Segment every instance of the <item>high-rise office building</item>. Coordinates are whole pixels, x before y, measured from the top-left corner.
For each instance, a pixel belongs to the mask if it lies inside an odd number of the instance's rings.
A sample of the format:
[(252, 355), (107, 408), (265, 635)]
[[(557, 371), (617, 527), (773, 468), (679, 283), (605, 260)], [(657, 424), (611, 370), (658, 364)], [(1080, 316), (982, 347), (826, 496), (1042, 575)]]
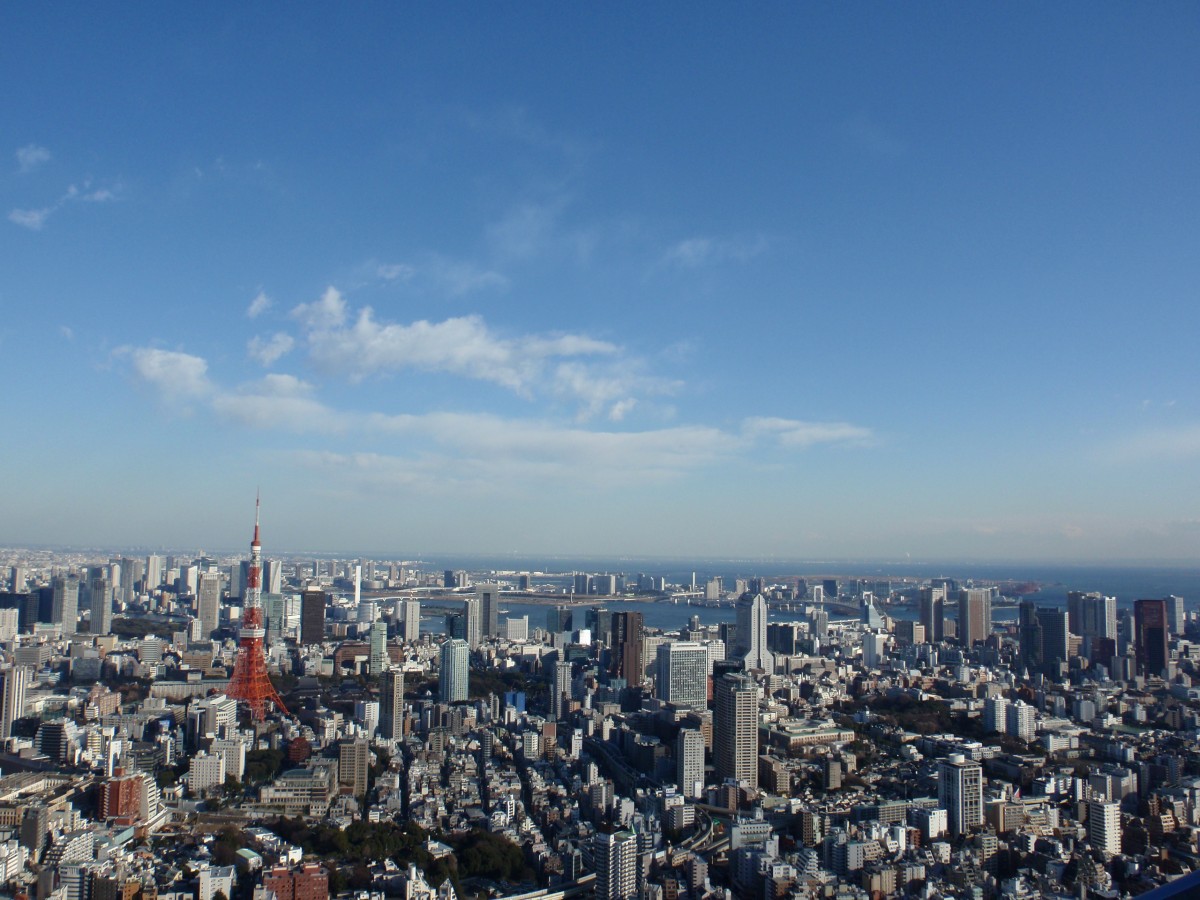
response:
[(112, 598), (107, 579), (101, 576), (92, 579), (90, 592), (91, 600), (89, 631), (94, 634), (111, 634), (112, 627), (113, 609)]
[(613, 677), (622, 678), (631, 686), (641, 684), (644, 670), (642, 655), (643, 645), (643, 617), (641, 612), (619, 612), (612, 615), (612, 643), (610, 653), (609, 675)]
[(1146, 676), (1155, 676), (1166, 677), (1169, 659), (1169, 627), (1167, 601), (1162, 599), (1140, 599), (1135, 602), (1134, 612), (1135, 622), (1135, 651), (1139, 674)]
[(1102, 853), (1107, 857), (1121, 853), (1121, 827), (1120, 804), (1101, 798), (1091, 800), (1088, 805), (1088, 837), (1093, 849)]
[(568, 606), (559, 605), (547, 610), (547, 617), (546, 628), (551, 635), (572, 631), (572, 609)]
[(1100, 639), (1115, 639), (1117, 635), (1117, 610), (1115, 597), (1107, 597), (1099, 593), (1088, 593), (1072, 591), (1068, 593), (1068, 625), (1070, 633), (1082, 637), (1084, 652), (1090, 657), (1092, 649)]
[(925, 587), (920, 589), (920, 619), (925, 628), (926, 641), (933, 643), (940, 643), (944, 638), (944, 611), (945, 589), (941, 587)]
[(310, 645), (322, 643), (324, 639), (326, 607), (326, 595), (324, 591), (317, 589), (308, 589), (302, 593), (300, 641), (302, 645)]
[(273, 594), (282, 594), (282, 561), (273, 559), (268, 559), (264, 561), (263, 582), (263, 592)]
[(556, 721), (563, 719), (567, 711), (572, 692), (572, 665), (569, 661), (559, 660), (554, 665), (553, 682), (551, 696), (551, 718)]
[(585, 621), (586, 626), (591, 632), (593, 642), (612, 647), (612, 613), (605, 607), (589, 607), (586, 612)]
[(714, 688), (713, 749), (716, 776), (722, 781), (730, 779), (747, 782), (756, 789), (758, 782), (758, 688), (753, 678), (748, 675), (729, 673), (716, 680)]
[(381, 674), (391, 665), (387, 647), (387, 626), (385, 621), (376, 621), (371, 627), (369, 633), (369, 675), (376, 676)]
[(420, 638), (420, 629), (421, 609), (420, 600), (406, 599), (401, 602), (402, 614), (402, 629), (403, 639), (408, 642), (417, 642)]
[(478, 648), (481, 641), (482, 633), (481, 602), (479, 596), (469, 596), (464, 598), (464, 615), (465, 638), (469, 646), (473, 650)]
[(12, 723), (24, 715), (26, 692), (29, 681), (29, 669), (23, 666), (9, 666), (0, 669), (0, 740), (12, 737)]
[(705, 707), (707, 703), (708, 649), (703, 643), (677, 641), (660, 644), (657, 649), (657, 669), (656, 676), (657, 694), (660, 699), (678, 706)]
[(477, 595), (480, 607), (481, 627), (481, 636), (485, 639), (492, 639), (500, 636), (498, 619), (499, 599), (499, 589), (497, 584), (482, 584), (477, 587)]
[(678, 789), (683, 796), (692, 799), (702, 796), (704, 784), (704, 757), (705, 751), (703, 734), (698, 729), (682, 728), (678, 733), (676, 744), (676, 768)]
[(380, 677), (379, 730), (381, 737), (386, 740), (402, 740), (404, 736), (404, 675), (402, 671), (388, 668)]
[(370, 748), (366, 739), (343, 740), (338, 746), (338, 783), (350, 787), (353, 796), (360, 798), (365, 797), (367, 791), (370, 756)]
[(958, 591), (958, 639), (966, 647), (985, 642), (991, 634), (992, 623), (991, 616), (992, 590), (988, 588), (970, 588)]
[(68, 576), (55, 576), (52, 580), (52, 607), (51, 620), (56, 623), (61, 624), (63, 634), (67, 635), (76, 633), (77, 629), (79, 585), (79, 579), (74, 575)]
[(630, 831), (619, 831), (611, 834), (600, 832), (593, 837), (592, 853), (596, 874), (594, 896), (599, 900), (634, 900), (638, 896), (636, 867), (637, 861), (637, 836)]
[(983, 824), (982, 781), (982, 769), (980, 763), (961, 754), (954, 754), (938, 763), (938, 792), (939, 806), (947, 811), (949, 829), (951, 836), (957, 836)]
[(737, 637), (738, 647), (736, 655), (743, 659), (746, 670), (757, 669), (771, 674), (774, 670), (774, 657), (767, 647), (768, 606), (762, 594), (744, 596), (737, 602)]
[(450, 639), (443, 643), (440, 653), (439, 684), (439, 699), (444, 703), (467, 701), (469, 694), (469, 660), (470, 648), (466, 640)]
[(165, 560), (163, 556), (151, 554), (147, 557), (144, 583), (146, 592), (149, 593), (155, 590), (161, 586), (163, 582), (166, 569), (164, 565)]
[(1038, 615), (1042, 638), (1041, 653), (1042, 666), (1049, 671), (1053, 671), (1061, 664), (1068, 661), (1070, 657), (1069, 646), (1070, 639), (1068, 610), (1042, 610)]
[(1176, 595), (1169, 595), (1166, 599), (1168, 623), (1170, 633), (1177, 635), (1184, 635), (1186, 620), (1186, 614), (1184, 598)]
[(197, 591), (197, 617), (200, 622), (201, 635), (205, 639), (210, 638), (219, 626), (221, 591), (221, 576), (216, 571), (200, 573)]

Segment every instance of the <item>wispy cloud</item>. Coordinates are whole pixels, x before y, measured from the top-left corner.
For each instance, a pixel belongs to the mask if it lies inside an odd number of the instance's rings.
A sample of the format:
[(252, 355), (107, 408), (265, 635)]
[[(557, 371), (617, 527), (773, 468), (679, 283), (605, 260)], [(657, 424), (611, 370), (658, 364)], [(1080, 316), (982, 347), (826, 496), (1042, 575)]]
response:
[(341, 293), (330, 286), (319, 300), (296, 306), (290, 315), (301, 324), (310, 358), (325, 371), (360, 380), (371, 375), (409, 370), (448, 374), (496, 384), (528, 399), (540, 394), (578, 403), (581, 417), (604, 414), (618, 418), (628, 412), (637, 393), (671, 393), (679, 384), (645, 374), (641, 361), (629, 358), (618, 345), (585, 335), (563, 334), (506, 336), (495, 331), (478, 315), (455, 317), (435, 322), (424, 320), (407, 323), (380, 323), (371, 307), (351, 310)]
[(907, 148), (904, 142), (892, 134), (876, 121), (863, 114), (858, 114), (843, 121), (838, 129), (844, 140), (852, 147), (860, 152), (879, 157), (893, 157), (901, 155)]
[(252, 319), (256, 318), (271, 308), (273, 302), (265, 292), (261, 291), (253, 298), (246, 311), (246, 316)]
[(1103, 456), (1111, 462), (1123, 463), (1188, 459), (1200, 456), (1200, 425), (1191, 424), (1170, 428), (1156, 429), (1120, 437), (1103, 449)]
[(721, 239), (700, 236), (681, 240), (669, 247), (659, 260), (661, 265), (683, 268), (693, 268), (730, 262), (743, 263), (765, 252), (770, 244), (764, 236), (747, 239)]
[(375, 264), (375, 277), (387, 282), (431, 287), (434, 291), (453, 297), (458, 297), (483, 290), (508, 288), (509, 279), (499, 272), (470, 261), (452, 259), (436, 254), (429, 254), (417, 261), (380, 264)]
[(9, 221), (31, 230), (38, 231), (42, 229), (49, 217), (58, 207), (54, 206), (37, 209), (12, 209), (8, 216)]
[(18, 149), (15, 154), (18, 164), (18, 170), (20, 174), (28, 174), (43, 165), (51, 159), (51, 153), (47, 148), (31, 143)]
[(769, 438), (785, 448), (804, 449), (819, 444), (866, 445), (874, 440), (875, 436), (871, 429), (844, 422), (816, 422), (770, 417), (750, 417), (743, 421), (743, 433), (752, 438)]
[[(156, 391), (174, 409), (184, 412), (196, 405), (229, 426), (277, 430), (350, 443), (350, 447), (306, 447), (297, 451), (296, 459), (304, 465), (325, 469), (350, 480), (375, 485), (468, 485), (477, 490), (495, 490), (497, 484), (524, 490), (562, 484), (598, 488), (672, 480), (745, 454), (767, 441), (801, 450), (819, 443), (856, 443), (870, 437), (870, 430), (841, 423), (810, 423), (787, 419), (751, 418), (732, 431), (702, 424), (631, 430), (584, 425), (534, 417), (506, 417), (490, 413), (441, 411), (416, 414), (338, 410), (321, 400), (316, 386), (291, 374), (274, 374), (227, 389), (212, 379), (206, 359), (182, 351), (143, 347), (118, 350), (136, 380)], [(592, 348), (589, 339), (566, 336), (543, 339), (543, 352)], [(326, 296), (310, 311), (320, 322), (335, 318), (336, 305)], [(382, 442), (404, 449), (382, 453), (363, 450), (363, 444)], [(616, 409), (609, 417), (619, 421), (628, 410)]]
[(268, 368), (293, 349), (294, 343), (293, 337), (285, 332), (278, 332), (265, 339), (260, 336), (255, 336), (248, 342), (247, 351), (251, 358)]
[(117, 199), (121, 185), (98, 188), (92, 188), (90, 179), (78, 184), (71, 184), (61, 197), (51, 205), (35, 209), (12, 209), (8, 216), (10, 222), (35, 231), (42, 230), (50, 216), (69, 203), (79, 202), (92, 203), (103, 203)]

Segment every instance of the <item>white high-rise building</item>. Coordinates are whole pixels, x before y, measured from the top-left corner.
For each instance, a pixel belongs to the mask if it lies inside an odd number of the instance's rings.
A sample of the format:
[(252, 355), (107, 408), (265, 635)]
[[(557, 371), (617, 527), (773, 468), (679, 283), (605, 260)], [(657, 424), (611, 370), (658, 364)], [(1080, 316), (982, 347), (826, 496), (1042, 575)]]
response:
[(146, 592), (149, 593), (157, 589), (162, 584), (165, 571), (165, 560), (163, 556), (151, 554), (147, 558), (146, 564), (145, 583)]
[(6, 739), (12, 736), (12, 725), (15, 720), (21, 718), (24, 714), (27, 687), (29, 682), (29, 669), (23, 666), (14, 666), (0, 669), (0, 739)]
[(7, 642), (15, 639), (19, 629), (19, 610), (13, 608), (11, 609), (0, 609), (0, 642)]
[(753, 678), (747, 675), (730, 673), (721, 677), (714, 685), (713, 751), (717, 778), (723, 780), (747, 781), (754, 789), (758, 784), (758, 688)]
[(57, 576), (52, 579), (52, 621), (61, 624), (63, 635), (75, 634), (77, 630), (79, 581), (75, 575), (69, 576)]
[(594, 896), (599, 900), (634, 900), (637, 896), (637, 837), (630, 831), (620, 831), (611, 834), (599, 833), (594, 836), (592, 848), (596, 876)]
[(1008, 712), (1010, 701), (1002, 697), (993, 697), (985, 700), (982, 718), (984, 733), (1003, 733), (1007, 732)]
[(982, 781), (982, 771), (980, 763), (961, 754), (952, 754), (948, 759), (940, 761), (938, 769), (938, 791), (939, 805), (947, 811), (948, 826), (951, 836), (957, 836), (983, 824)]
[(692, 799), (702, 796), (704, 785), (704, 755), (705, 751), (703, 735), (699, 730), (684, 728), (678, 732), (676, 744), (677, 782), (680, 793), (685, 797)]
[(737, 603), (737, 634), (738, 656), (743, 659), (747, 670), (758, 669), (771, 674), (774, 670), (774, 657), (767, 647), (768, 608), (765, 598), (759, 593), (752, 597), (744, 596)]
[(657, 650), (657, 665), (656, 680), (659, 699), (680, 706), (704, 707), (707, 703), (707, 680), (709, 669), (709, 651), (702, 643), (677, 641), (660, 644)]
[(1034, 707), (1018, 699), (1016, 702), (1010, 705), (1006, 711), (1006, 732), (1009, 736), (1016, 737), (1027, 742), (1032, 741), (1036, 733), (1036, 711)]
[(1118, 855), (1121, 851), (1121, 827), (1120, 804), (1102, 799), (1094, 799), (1089, 802), (1088, 811), (1088, 836), (1093, 848), (1109, 856)]
[(355, 701), (355, 718), (362, 726), (368, 735), (374, 735), (379, 726), (380, 714), (380, 703), (376, 701)]
[(473, 595), (464, 598), (464, 608), (465, 634), (468, 645), (471, 650), (477, 649), (481, 641), (482, 631), (481, 605), (478, 597)]
[(524, 641), (528, 639), (528, 616), (523, 616), (519, 617), (509, 617), (505, 619), (505, 635), (509, 641)]
[(417, 642), (420, 638), (420, 629), (421, 609), (419, 600), (407, 599), (401, 602), (403, 639), (408, 642)]
[(459, 639), (451, 639), (444, 642), (440, 652), (439, 685), (439, 699), (444, 703), (467, 701), (469, 694), (469, 662), (470, 648), (467, 642)]

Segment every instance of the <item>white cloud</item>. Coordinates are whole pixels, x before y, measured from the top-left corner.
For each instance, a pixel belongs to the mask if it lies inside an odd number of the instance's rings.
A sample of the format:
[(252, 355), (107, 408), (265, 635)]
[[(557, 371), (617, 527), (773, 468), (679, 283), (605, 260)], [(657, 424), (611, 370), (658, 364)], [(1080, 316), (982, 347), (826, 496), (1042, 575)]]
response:
[(242, 386), (233, 392), (220, 392), (212, 398), (212, 407), (218, 417), (247, 427), (281, 429), (296, 433), (334, 433), (343, 431), (352, 419), (333, 410), (313, 397), (313, 386), (293, 376), (285, 374), (271, 374), (258, 381)]
[(266, 311), (273, 305), (273, 301), (261, 290), (254, 298), (249, 305), (246, 311), (246, 316), (252, 319), (256, 318)]
[(187, 353), (151, 348), (124, 348), (118, 353), (130, 355), (135, 374), (143, 381), (157, 389), (169, 400), (205, 398), (213, 393), (213, 386), (207, 375), (208, 364), (204, 359)]
[(8, 219), (13, 223), (34, 231), (41, 230), (49, 216), (54, 212), (57, 207), (48, 207), (39, 209), (13, 209), (9, 214)]
[(769, 241), (764, 237), (760, 236), (752, 239), (742, 239), (732, 240), (707, 237), (694, 237), (679, 241), (666, 250), (661, 259), (660, 264), (682, 268), (692, 268), (729, 262), (743, 263), (767, 250)]
[(59, 329), (60, 334), (68, 341), (73, 341), (75, 336), (73, 329), (69, 326), (65, 325), (61, 325)]
[(772, 417), (748, 417), (743, 422), (743, 433), (753, 439), (772, 438), (785, 448), (804, 449), (819, 444), (839, 444), (862, 445), (870, 442), (875, 438), (871, 429), (843, 422), (814, 422)]
[(416, 271), (413, 266), (406, 264), (382, 264), (377, 267), (377, 276), (385, 280), (392, 281), (398, 280), (401, 281), (406, 281), (412, 278)]
[(502, 290), (508, 287), (510, 281), (500, 272), (482, 267), (470, 261), (452, 259), (436, 254), (431, 254), (414, 263), (373, 264), (375, 277), (388, 282), (426, 286), (452, 297), (457, 297), (483, 290)]
[(264, 340), (261, 336), (255, 336), (248, 343), (247, 350), (249, 355), (265, 367), (269, 367), (289, 352), (294, 347), (294, 340), (292, 336), (284, 332), (277, 332), (269, 338)]
[(379, 322), (370, 306), (352, 313), (340, 292), (330, 286), (320, 300), (294, 308), (291, 315), (303, 324), (310, 357), (325, 370), (359, 380), (371, 375), (409, 370), (450, 374), (492, 383), (528, 398), (540, 392), (579, 403), (582, 416), (599, 414), (618, 402), (627, 413), (634, 392), (667, 393), (679, 387), (675, 383), (642, 375), (638, 361), (624, 359), (618, 346), (580, 333), (505, 337), (493, 331), (479, 315), (454, 317), (437, 322), (421, 320), (405, 324)]
[(51, 156), (50, 151), (46, 148), (32, 143), (17, 149), (16, 154), (20, 174), (27, 174), (33, 171), (50, 160)]

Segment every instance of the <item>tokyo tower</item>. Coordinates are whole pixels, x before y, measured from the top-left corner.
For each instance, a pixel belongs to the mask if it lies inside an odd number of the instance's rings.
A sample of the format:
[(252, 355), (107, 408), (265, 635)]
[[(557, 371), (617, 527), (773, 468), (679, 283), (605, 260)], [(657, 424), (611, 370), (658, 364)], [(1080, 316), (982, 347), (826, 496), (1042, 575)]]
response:
[(261, 600), (261, 585), (262, 567), (259, 531), (259, 501), (256, 496), (256, 511), (254, 533), (251, 545), (251, 558), (247, 581), (247, 589), (240, 632), (240, 642), (233, 673), (226, 691), (228, 697), (245, 703), (248, 707), (253, 721), (262, 721), (265, 711), (265, 704), (269, 701), (280, 711), (286, 714), (287, 710), (268, 676), (263, 647), (265, 633)]

